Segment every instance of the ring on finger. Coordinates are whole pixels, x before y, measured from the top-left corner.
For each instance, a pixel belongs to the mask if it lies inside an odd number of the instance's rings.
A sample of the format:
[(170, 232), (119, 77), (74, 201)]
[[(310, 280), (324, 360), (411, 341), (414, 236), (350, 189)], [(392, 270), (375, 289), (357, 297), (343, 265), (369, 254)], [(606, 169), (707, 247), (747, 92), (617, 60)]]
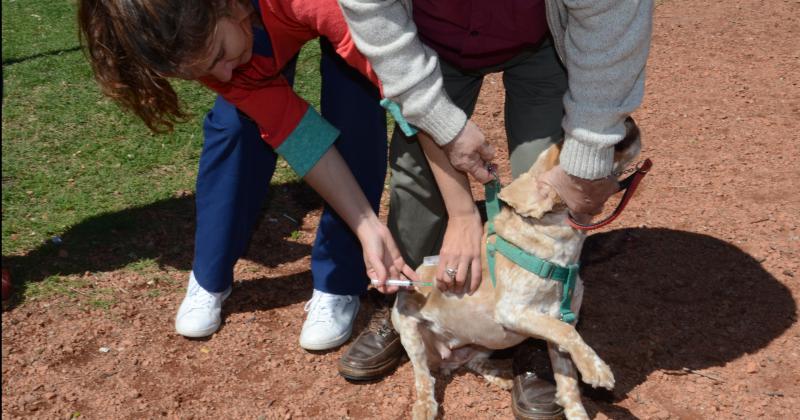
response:
[(457, 271), (457, 269), (453, 268), (446, 268), (445, 272), (450, 279), (453, 280), (455, 279)]

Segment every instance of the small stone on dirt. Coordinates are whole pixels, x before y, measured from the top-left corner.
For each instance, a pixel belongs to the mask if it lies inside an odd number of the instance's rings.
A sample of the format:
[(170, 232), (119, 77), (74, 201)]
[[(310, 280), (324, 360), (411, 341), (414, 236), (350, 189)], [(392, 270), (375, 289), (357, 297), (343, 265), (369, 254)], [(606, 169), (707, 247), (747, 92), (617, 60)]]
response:
[(746, 368), (746, 372), (750, 374), (756, 373), (758, 370), (758, 365), (756, 362), (752, 361), (751, 361), (747, 363)]

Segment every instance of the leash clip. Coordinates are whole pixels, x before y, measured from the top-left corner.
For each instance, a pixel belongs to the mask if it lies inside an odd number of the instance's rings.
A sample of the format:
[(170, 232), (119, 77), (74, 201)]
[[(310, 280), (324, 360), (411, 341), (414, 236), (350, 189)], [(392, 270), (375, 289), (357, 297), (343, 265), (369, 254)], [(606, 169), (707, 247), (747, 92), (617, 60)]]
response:
[(486, 167), (487, 170), (494, 179), (498, 184), (500, 180), (497, 171), (497, 165), (493, 163), (488, 163)]
[(636, 172), (643, 174), (647, 174), (652, 166), (652, 161), (651, 163), (650, 159), (646, 159), (642, 161), (640, 161), (636, 164), (635, 171)]

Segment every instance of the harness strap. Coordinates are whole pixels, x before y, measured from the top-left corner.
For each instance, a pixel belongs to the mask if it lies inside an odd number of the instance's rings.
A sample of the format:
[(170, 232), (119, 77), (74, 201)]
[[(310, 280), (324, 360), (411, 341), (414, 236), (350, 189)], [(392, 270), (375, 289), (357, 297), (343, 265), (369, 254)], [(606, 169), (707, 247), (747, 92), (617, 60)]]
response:
[(496, 249), (494, 243), (490, 241), (495, 235), (495, 231), (493, 221), (500, 211), (500, 205), (498, 197), (499, 191), (501, 186), (499, 180), (496, 178), (484, 185), (485, 193), (485, 203), (487, 215), (487, 262), (493, 287), (496, 287), (495, 266), (495, 260), (494, 256)]
[(572, 323), (576, 320), (576, 316), (571, 309), (571, 304), (573, 292), (575, 288), (579, 265), (575, 263), (565, 267), (548, 261), (527, 253), (518, 247), (510, 243), (501, 237), (496, 236), (496, 242), (490, 247), (495, 249), (491, 253), (498, 252), (519, 266), (536, 275), (544, 279), (549, 279), (557, 281), (563, 284), (562, 289), (562, 295), (560, 307), (561, 320), (568, 323)]
[(500, 203), (498, 196), (501, 186), (499, 181), (495, 178), (484, 186), (485, 190), (485, 203), (487, 215), (488, 227), (489, 236), (495, 233), (493, 222), (494, 218), (500, 213)]
[[(500, 204), (497, 195), (499, 193), (500, 185), (497, 179), (485, 184), (486, 205), (488, 221), (487, 250), (487, 261), (492, 283), (496, 288), (495, 261), (495, 254), (499, 252), (517, 265), (544, 279), (551, 279), (563, 283), (560, 308), (561, 320), (568, 323), (574, 323), (577, 317), (571, 310), (572, 295), (575, 288), (579, 265), (573, 264), (566, 267), (555, 264), (530, 254), (495, 234), (493, 223), (494, 217), (500, 212)], [(490, 239), (495, 238), (493, 243)]]

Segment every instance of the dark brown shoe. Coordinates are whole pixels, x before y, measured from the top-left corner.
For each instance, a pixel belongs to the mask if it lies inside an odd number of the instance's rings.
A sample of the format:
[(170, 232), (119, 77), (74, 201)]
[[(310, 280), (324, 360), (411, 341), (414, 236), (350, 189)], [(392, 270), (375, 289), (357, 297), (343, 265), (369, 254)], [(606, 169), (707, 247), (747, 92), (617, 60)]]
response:
[(545, 343), (540, 341), (536, 343), (527, 342), (521, 345), (514, 356), (514, 378), (512, 392), (512, 411), (517, 419), (530, 420), (548, 420), (563, 419), (563, 408), (556, 403), (556, 388), (551, 369)]
[(367, 381), (380, 379), (392, 372), (402, 360), (404, 352), (399, 335), (392, 326), (390, 316), (391, 305), (385, 304), (377, 307), (368, 326), (347, 349), (339, 361), (338, 366), (339, 373), (348, 380), (359, 381)]

